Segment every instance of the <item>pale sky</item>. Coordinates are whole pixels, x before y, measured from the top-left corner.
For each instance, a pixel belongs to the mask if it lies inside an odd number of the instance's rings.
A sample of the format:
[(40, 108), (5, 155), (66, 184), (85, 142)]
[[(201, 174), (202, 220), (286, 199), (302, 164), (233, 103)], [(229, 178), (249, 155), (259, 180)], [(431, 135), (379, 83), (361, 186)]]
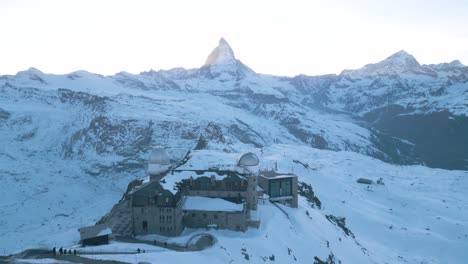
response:
[(264, 0), (239, 0), (233, 1), (211, 0), (123, 1), (115, 0), (0, 0), (0, 75), (12, 74), (30, 67), (36, 67), (44, 72), (61, 74), (82, 70), (108, 75), (123, 71), (134, 73), (150, 70), (169, 69), (176, 67), (193, 68), (201, 66), (220, 38), (224, 37), (232, 47), (237, 58), (258, 73), (292, 76), (299, 74), (315, 75), (340, 72), (344, 69), (360, 68), (366, 64), (380, 61), (402, 49), (413, 55), (422, 64), (449, 62), (457, 59), (468, 66), (468, 0), (290, 0), (286, 1)]

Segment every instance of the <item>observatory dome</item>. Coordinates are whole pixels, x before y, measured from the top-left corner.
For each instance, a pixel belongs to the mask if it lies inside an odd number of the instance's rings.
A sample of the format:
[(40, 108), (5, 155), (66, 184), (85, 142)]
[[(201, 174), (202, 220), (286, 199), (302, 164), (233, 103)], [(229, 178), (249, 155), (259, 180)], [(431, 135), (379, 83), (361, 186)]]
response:
[(250, 152), (247, 153), (242, 155), (240, 159), (239, 160), (238, 165), (241, 166), (256, 166), (259, 164), (259, 160), (257, 156), (254, 154)]
[(168, 165), (170, 164), (170, 160), (168, 155), (165, 149), (163, 148), (154, 148), (151, 153), (149, 160), (150, 165), (151, 164)]

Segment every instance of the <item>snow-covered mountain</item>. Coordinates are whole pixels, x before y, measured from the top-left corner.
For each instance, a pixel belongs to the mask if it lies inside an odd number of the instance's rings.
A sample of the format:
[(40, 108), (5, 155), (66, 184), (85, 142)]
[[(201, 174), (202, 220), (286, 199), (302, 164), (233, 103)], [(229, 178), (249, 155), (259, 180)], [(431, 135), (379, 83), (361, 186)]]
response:
[[(0, 209), (0, 251), (11, 252), (39, 245), (51, 245), (55, 241), (72, 242), (77, 240), (76, 227), (93, 223), (106, 213), (125, 191), (130, 180), (144, 176), (144, 164), (153, 145), (169, 146), (172, 159), (181, 159), (190, 148), (211, 157), (237, 155), (247, 150), (265, 151), (265, 162), (277, 160), (286, 168), (294, 169), (302, 182), (311, 183), (324, 205), (324, 209), (311, 211), (311, 224), (305, 214), (307, 199), (302, 198), (300, 211), (291, 213), (300, 230), (283, 242), (293, 244), (299, 239), (322, 241), (307, 254), (305, 248), (296, 247), (303, 262), (317, 256), (323, 260), (333, 252), (344, 263), (394, 263), (398, 262), (425, 263), (460, 263), (462, 252), (456, 251), (466, 245), (467, 214), (456, 215), (460, 211), (466, 212), (466, 197), (461, 195), (467, 174), (462, 171), (449, 171), (417, 166), (401, 167), (397, 165), (419, 164), (446, 169), (468, 169), (468, 68), (458, 61), (434, 65), (420, 65), (414, 57), (401, 51), (380, 62), (355, 70), (345, 70), (339, 75), (285, 77), (258, 74), (235, 58), (233, 50), (223, 38), (200, 68), (151, 71), (135, 74), (123, 72), (109, 76), (80, 71), (62, 75), (47, 74), (33, 68), (11, 75), (0, 76), (0, 178), (4, 195)], [(325, 216), (331, 214), (345, 217), (356, 238), (349, 237), (343, 250), (339, 249), (341, 233)], [(369, 190), (355, 185), (356, 176), (374, 178), (378, 175), (391, 184), (383, 189)], [(331, 230), (317, 237), (315, 231), (301, 238), (308, 224), (321, 225), (327, 221)], [(402, 240), (424, 243), (419, 252), (408, 251), (400, 244)], [(244, 248), (241, 242), (219, 239), (235, 248)], [(434, 253), (434, 249), (448, 241), (444, 251)], [(305, 162), (315, 168), (305, 170), (297, 161)], [(242, 255), (231, 258), (237, 262), (247, 261)], [(265, 251), (250, 257), (266, 257), (269, 253)], [(278, 223), (269, 223), (265, 228), (275, 229)], [(354, 262), (351, 258), (358, 253), (363, 255)], [(397, 213), (392, 212), (398, 205), (404, 208)], [(266, 233), (248, 233), (255, 238)], [(289, 259), (276, 256), (284, 264)], [(288, 250), (276, 245), (273, 250)], [(208, 164), (208, 160), (201, 158), (201, 164)], [(217, 260), (230, 262), (228, 257)], [(294, 157), (285, 155), (297, 151)], [(266, 208), (265, 214), (271, 214), (270, 208)], [(415, 195), (428, 198), (413, 199)], [(424, 227), (429, 222), (434, 228)], [(370, 157), (394, 164), (383, 163)], [(449, 205), (448, 210), (438, 208)]]

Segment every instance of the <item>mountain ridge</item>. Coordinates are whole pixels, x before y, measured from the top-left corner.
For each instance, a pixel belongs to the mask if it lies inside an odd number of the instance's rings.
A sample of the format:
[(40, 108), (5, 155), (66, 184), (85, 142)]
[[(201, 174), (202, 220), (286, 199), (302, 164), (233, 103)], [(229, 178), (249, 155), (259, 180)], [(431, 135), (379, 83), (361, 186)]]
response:
[[(13, 89), (35, 88), (48, 91), (62, 89), (121, 100), (123, 94), (131, 95), (135, 103), (141, 97), (164, 102), (168, 116), (174, 116), (171, 100), (176, 97), (191, 103), (188, 111), (198, 111), (200, 115), (212, 116), (201, 110), (196, 101), (188, 98), (194, 96), (204, 102), (216, 100), (224, 102), (216, 106), (228, 113), (241, 113), (250, 119), (273, 124), (276, 132), (267, 135), (250, 124), (249, 128), (232, 118), (224, 120), (221, 116), (205, 122), (216, 124), (225, 133), (239, 133), (239, 126), (252, 131), (250, 142), (256, 146), (267, 145), (282, 138), (289, 142), (302, 142), (313, 147), (335, 150), (352, 150), (390, 162), (405, 164), (423, 163), (429, 166), (464, 169), (468, 166), (464, 160), (468, 153), (449, 140), (449, 136), (441, 130), (437, 137), (447, 141), (447, 149), (441, 152), (440, 157), (430, 158), (432, 150), (425, 150), (418, 154), (418, 148), (427, 143), (414, 144), (415, 138), (407, 132), (395, 131), (395, 123), (401, 114), (422, 118), (433, 115), (439, 124), (449, 130), (455, 129), (458, 141), (464, 142), (465, 118), (468, 114), (466, 99), (468, 88), (468, 68), (456, 61), (448, 64), (420, 65), (413, 56), (402, 50), (377, 63), (367, 65), (359, 69), (346, 71), (338, 75), (281, 77), (256, 73), (234, 57), (234, 51), (222, 37), (218, 45), (206, 59), (213, 63), (194, 69), (174, 68), (176, 69), (144, 72), (137, 74), (122, 72), (109, 76), (105, 76), (81, 70), (63, 75), (46, 74), (33, 67), (14, 75), (0, 76), (0, 86), (5, 100), (21, 100), (21, 98), (7, 98), (8, 91)], [(456, 157), (450, 156), (445, 159), (460, 160), (456, 165), (445, 165), (435, 160), (441, 158), (454, 147), (459, 150)], [(445, 122), (436, 117), (444, 112), (448, 112), (446, 119), (453, 122)], [(204, 129), (192, 124), (193, 133), (199, 133)], [(248, 138), (237, 134), (236, 140)], [(9, 112), (15, 109), (3, 109)]]

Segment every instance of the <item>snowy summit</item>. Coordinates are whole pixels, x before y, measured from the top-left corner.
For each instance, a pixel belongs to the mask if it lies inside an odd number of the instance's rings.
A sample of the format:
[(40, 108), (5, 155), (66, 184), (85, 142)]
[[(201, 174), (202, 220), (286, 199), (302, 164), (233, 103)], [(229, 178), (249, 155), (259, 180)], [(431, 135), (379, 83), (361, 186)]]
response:
[(411, 55), (405, 51), (404, 50), (400, 50), (400, 51), (392, 55), (382, 62), (381, 63), (386, 66), (398, 68), (415, 68), (420, 66), (419, 62)]
[(218, 45), (210, 54), (207, 58), (205, 63), (204, 66), (206, 66), (216, 64), (228, 64), (236, 61), (233, 50), (232, 49), (228, 43), (224, 38), (221, 38)]

